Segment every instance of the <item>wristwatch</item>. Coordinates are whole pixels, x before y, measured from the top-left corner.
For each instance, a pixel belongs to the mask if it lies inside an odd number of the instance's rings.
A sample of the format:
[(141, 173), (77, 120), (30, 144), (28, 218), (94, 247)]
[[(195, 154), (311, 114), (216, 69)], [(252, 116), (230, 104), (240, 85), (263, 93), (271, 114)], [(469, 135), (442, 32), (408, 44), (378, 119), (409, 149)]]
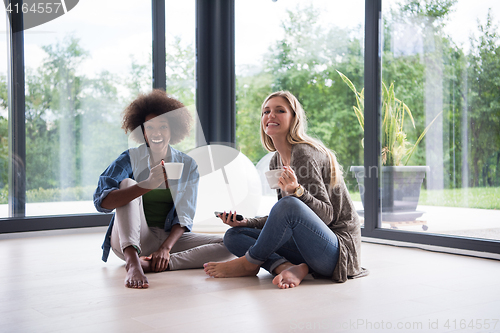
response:
[(297, 197), (301, 197), (304, 193), (304, 189), (302, 185), (299, 184), (299, 185), (295, 190), (293, 194)]

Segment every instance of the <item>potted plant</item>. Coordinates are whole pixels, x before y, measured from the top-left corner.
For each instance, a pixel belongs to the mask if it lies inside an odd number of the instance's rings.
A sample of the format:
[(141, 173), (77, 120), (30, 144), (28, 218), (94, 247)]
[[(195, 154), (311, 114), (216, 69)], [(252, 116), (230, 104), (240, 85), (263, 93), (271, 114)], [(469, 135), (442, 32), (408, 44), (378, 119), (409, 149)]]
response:
[[(419, 144), (433, 123), (441, 113), (434, 118), (420, 135), (414, 144), (408, 141), (404, 128), (406, 114), (415, 129), (415, 123), (411, 111), (405, 103), (395, 97), (394, 85), (392, 82), (389, 88), (382, 83), (382, 147), (381, 151), (382, 175), (380, 195), (382, 211), (382, 220), (386, 222), (413, 221), (424, 213), (416, 211), (422, 183), (426, 173), (431, 169), (427, 166), (407, 166), (409, 160)], [(364, 89), (358, 92), (352, 82), (341, 72), (337, 71), (342, 79), (355, 94), (357, 105), (353, 107), (356, 116), (361, 127), (364, 132)], [(352, 166), (350, 170), (354, 173), (360, 187), (361, 198), (364, 205), (364, 185), (365, 171), (364, 166)]]

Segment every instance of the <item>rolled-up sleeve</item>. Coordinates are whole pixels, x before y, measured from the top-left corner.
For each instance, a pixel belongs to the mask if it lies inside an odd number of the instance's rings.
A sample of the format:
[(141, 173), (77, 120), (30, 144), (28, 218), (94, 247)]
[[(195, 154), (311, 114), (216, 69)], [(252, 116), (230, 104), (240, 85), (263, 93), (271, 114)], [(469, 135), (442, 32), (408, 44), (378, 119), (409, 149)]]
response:
[(261, 229), (263, 228), (267, 220), (268, 216), (262, 216), (264, 217), (248, 218), (247, 221), (247, 227)]
[(112, 162), (104, 172), (100, 175), (97, 188), (96, 189), (93, 196), (94, 205), (98, 212), (109, 213), (113, 211), (102, 207), (102, 202), (107, 195), (111, 192), (118, 189), (122, 180), (126, 178), (133, 178), (133, 175), (128, 150), (119, 156), (116, 160)]

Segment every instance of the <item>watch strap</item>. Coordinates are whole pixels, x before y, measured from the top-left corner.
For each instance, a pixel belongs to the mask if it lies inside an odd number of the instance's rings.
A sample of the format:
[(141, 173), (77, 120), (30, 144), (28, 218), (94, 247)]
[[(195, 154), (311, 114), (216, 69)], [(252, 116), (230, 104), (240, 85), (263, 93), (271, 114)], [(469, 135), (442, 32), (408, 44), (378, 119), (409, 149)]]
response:
[(300, 197), (304, 194), (304, 190), (303, 186), (299, 184), (299, 186), (295, 189), (294, 194), (295, 196), (299, 198)]

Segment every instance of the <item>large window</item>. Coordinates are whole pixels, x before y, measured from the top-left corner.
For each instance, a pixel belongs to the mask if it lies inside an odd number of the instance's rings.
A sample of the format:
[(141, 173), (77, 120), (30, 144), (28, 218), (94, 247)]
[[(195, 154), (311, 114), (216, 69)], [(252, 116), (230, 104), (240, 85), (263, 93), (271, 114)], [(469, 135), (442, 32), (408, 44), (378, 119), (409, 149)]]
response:
[[(198, 117), (195, 106), (196, 87), (195, 76), (195, 69), (196, 65), (195, 56), (195, 0), (185, 1), (167, 0), (165, 4), (165, 19), (166, 27), (165, 31), (166, 43), (166, 89), (167, 93), (180, 100), (183, 104), (187, 106), (198, 125)], [(174, 147), (185, 152), (195, 147), (196, 133), (197, 126), (194, 126), (190, 136)]]
[(127, 148), (127, 139), (121, 127), (121, 114), (123, 107), (140, 92), (151, 88), (151, 5), (147, 2), (137, 7), (133, 1), (104, 3), (91, 0), (81, 2), (66, 14), (50, 22), (25, 31), (26, 137), (26, 216), (73, 214), (95, 212), (92, 201), (92, 194), (96, 186), (98, 177), (108, 164)]
[(166, 0), (166, 63), (167, 87), (167, 93), (172, 94), (186, 105), (195, 105), (195, 0), (185, 1)]
[[(500, 73), (500, 5), (494, 1), (437, 1), (383, 1), (384, 37), (382, 60), (382, 158), (383, 162), (381, 186), (382, 208), (382, 228), (500, 240), (500, 103), (500, 84), (498, 80)], [(415, 149), (413, 145), (427, 132)], [(397, 169), (390, 166), (406, 166)]]
[[(237, 143), (240, 149), (263, 171), (268, 167), (269, 157), (260, 142), (259, 130), (260, 122), (260, 107), (266, 96), (273, 91), (287, 90), (293, 93), (302, 103), (308, 118), (308, 133), (322, 140), (328, 147), (336, 152), (339, 161), (346, 172), (346, 180), (360, 209), (361, 205), (358, 189), (348, 171), (352, 165), (363, 165), (362, 130), (352, 107), (356, 100), (354, 95), (342, 79), (338, 71), (345, 75), (358, 87), (363, 87), (364, 63), (364, 1), (277, 1), (263, 0), (259, 1), (237, 1), (235, 18), (236, 26), (235, 36), (236, 42), (236, 75)], [(276, 199), (275, 191), (269, 189), (267, 183), (263, 181), (264, 200), (262, 214), (267, 214), (270, 206)]]
[[(25, 74), (17, 67), (13, 82), (7, 83), (6, 38), (1, 35), (0, 79), (0, 230), (9, 232), (106, 224), (109, 217), (85, 215), (94, 211), (91, 198), (99, 174), (129, 144), (120, 127), (120, 114), (124, 106), (139, 94), (154, 87), (162, 87), (165, 76), (167, 91), (188, 105), (196, 104), (200, 115), (196, 130), (203, 128), (208, 142), (233, 142), (236, 109), (236, 145), (262, 172), (267, 168), (270, 155), (261, 147), (259, 136), (260, 106), (265, 97), (275, 90), (290, 90), (303, 104), (308, 118), (309, 132), (336, 152), (357, 210), (364, 219), (364, 237), (426, 244), (437, 246), (498, 253), (500, 180), (499, 33), (500, 5), (494, 0), (474, 2), (456, 0), (424, 1), (400, 0), (310, 1), (231, 0), (215, 1), (165, 1), (165, 11), (150, 8), (163, 8), (163, 0), (138, 4), (130, 0), (104, 3), (88, 0), (51, 22), (24, 32)], [(24, 192), (24, 184), (8, 189), (8, 179), (18, 175), (24, 183), (23, 170), (13, 168), (8, 156), (9, 140), (22, 155), (25, 147), (19, 138), (25, 138), (26, 170), (26, 215), (33, 218), (24, 218), (24, 204), (18, 215), (8, 216), (8, 193)], [(25, 115), (26, 133), (8, 133), (7, 87), (17, 87), (24, 77), (26, 98), (14, 88), (13, 129)], [(266, 214), (276, 198), (265, 182), (261, 188), (265, 194), (258, 214)], [(159, 40), (166, 43), (166, 59), (157, 42), (152, 53), (152, 39)], [(403, 189), (400, 180), (417, 185), (414, 190)], [(184, 151), (194, 146), (194, 135), (185, 146), (179, 148)], [(355, 173), (366, 164), (368, 175)], [(408, 169), (421, 169), (419, 179)], [(73, 216), (34, 217), (77, 213)], [(3, 15), (0, 24), (7, 26)]]

